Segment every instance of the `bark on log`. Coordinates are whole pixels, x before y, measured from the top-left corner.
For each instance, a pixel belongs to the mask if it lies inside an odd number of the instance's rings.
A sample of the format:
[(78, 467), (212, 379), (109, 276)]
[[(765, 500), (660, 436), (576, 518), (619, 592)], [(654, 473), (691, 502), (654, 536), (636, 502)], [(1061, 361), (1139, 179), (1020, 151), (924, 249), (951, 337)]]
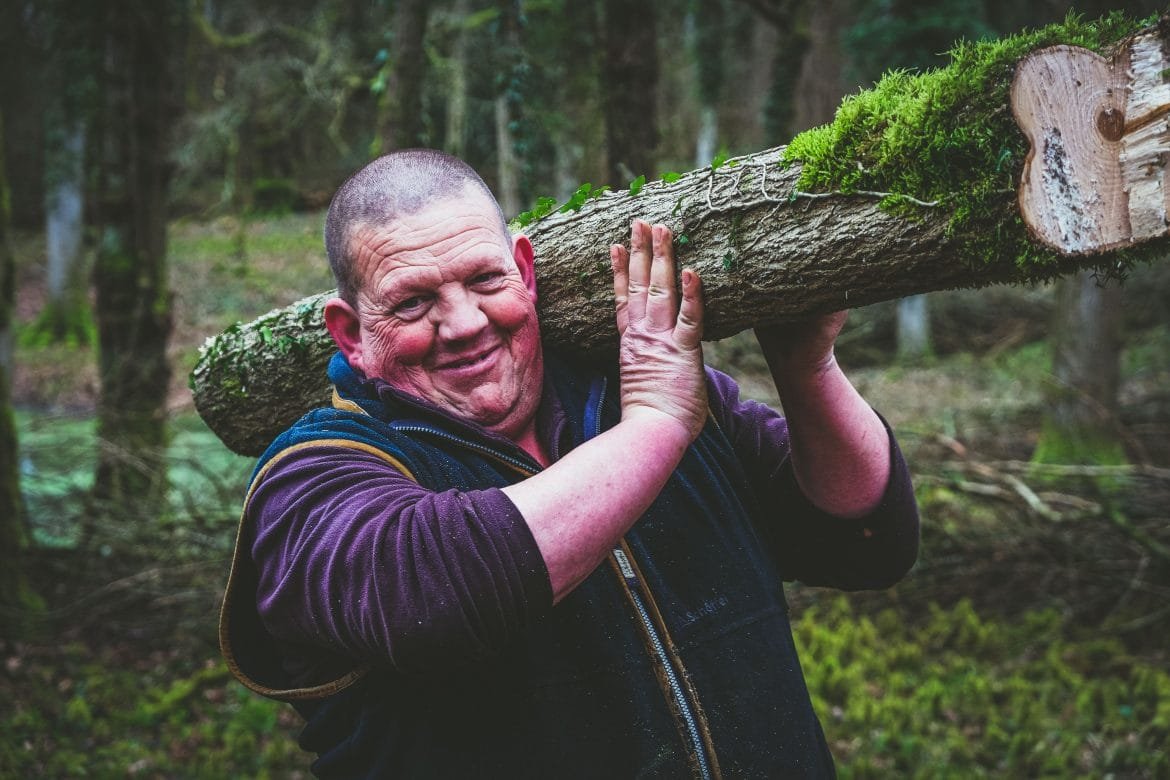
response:
[[(690, 172), (671, 182), (648, 182), (638, 193), (608, 193), (573, 212), (553, 214), (530, 225), (528, 232), (536, 249), (540, 320), (545, 343), (589, 356), (604, 356), (616, 342), (607, 246), (627, 239), (630, 219), (635, 216), (671, 225), (677, 238), (680, 264), (695, 268), (702, 276), (707, 305), (706, 338), (719, 339), (751, 327), (937, 290), (1042, 279), (1111, 260), (1100, 252), (1165, 235), (1165, 227), (1117, 240), (1118, 230), (1107, 231), (1113, 243), (1086, 242), (1083, 231), (1067, 231), (1043, 229), (1045, 208), (1078, 208), (1097, 179), (1086, 174), (1079, 192), (1029, 183), (1064, 180), (1081, 165), (1111, 170), (1120, 164), (1117, 149), (1106, 145), (1104, 164), (1050, 153), (1052, 137), (1061, 137), (1060, 118), (1029, 116), (1028, 137), (1044, 139), (1017, 177), (1021, 199), (1038, 190), (1056, 203), (1020, 206), (1014, 191), (1002, 189), (985, 204), (995, 220), (968, 224), (966, 231), (1016, 230), (1022, 213), (1035, 240), (1050, 243), (1061, 255), (1048, 263), (1022, 267), (1013, 255), (973, 258), (964, 249), (972, 237), (956, 230), (951, 211), (939, 202), (881, 192), (802, 192), (798, 187), (802, 165), (778, 166), (784, 149), (775, 148)], [(334, 348), (323, 328), (320, 311), (330, 292), (305, 299), (209, 340), (190, 381), (199, 413), (229, 448), (244, 454), (256, 454), (303, 412), (329, 401), (324, 365)], [(1142, 142), (1146, 155), (1144, 186), (1125, 190), (1130, 209), (1149, 210), (1144, 200), (1161, 199), (1162, 158), (1149, 162), (1150, 147), (1168, 148), (1165, 111), (1148, 105), (1170, 106), (1161, 77), (1120, 78), (1112, 67), (1103, 69), (1111, 95), (1123, 86), (1132, 91), (1147, 82), (1161, 92), (1140, 98), (1147, 119), (1136, 130), (1149, 135), (1149, 124), (1160, 125), (1162, 135)], [(1154, 42), (1142, 48), (1149, 69), (1163, 74), (1167, 58), (1148, 55), (1167, 39), (1160, 26), (1146, 30), (1133, 40)], [(1112, 115), (1102, 123), (1095, 114), (1087, 121), (1075, 120), (1066, 133), (1115, 132)], [(1099, 137), (1080, 144), (1088, 156), (1102, 151)], [(1051, 49), (1031, 57), (1062, 56)], [(1077, 218), (1088, 224), (1082, 208)]]

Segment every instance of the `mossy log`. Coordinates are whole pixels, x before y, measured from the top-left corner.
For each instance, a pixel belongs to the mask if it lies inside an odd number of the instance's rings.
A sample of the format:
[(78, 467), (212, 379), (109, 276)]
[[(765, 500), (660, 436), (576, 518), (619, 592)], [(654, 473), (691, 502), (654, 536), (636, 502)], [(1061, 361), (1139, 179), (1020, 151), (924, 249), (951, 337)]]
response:
[[(587, 356), (605, 355), (616, 343), (607, 246), (626, 240), (632, 216), (667, 224), (675, 230), (679, 262), (700, 272), (707, 302), (706, 337), (717, 340), (744, 329), (936, 290), (1042, 280), (1088, 266), (1116, 274), (1135, 258), (1133, 244), (1157, 252), (1166, 232), (1162, 158), (1150, 150), (1170, 148), (1167, 20), (1143, 29), (1118, 17), (1088, 24), (1071, 18), (1065, 23), (1016, 37), (959, 47), (946, 68), (918, 75), (890, 74), (872, 89), (846, 99), (833, 123), (798, 136), (790, 145), (735, 158), (619, 192), (609, 192), (530, 222), (523, 228), (536, 247), (540, 319), (545, 343)], [(319, 314), (326, 292), (227, 331), (208, 342), (190, 381), (200, 415), (233, 451), (255, 455), (298, 416), (330, 397), (323, 366), (334, 349)], [(1141, 104), (1141, 125), (1126, 125), (1127, 106)], [(1069, 58), (1094, 58), (1089, 68), (1060, 64)], [(1140, 134), (1141, 151), (1125, 149)]]

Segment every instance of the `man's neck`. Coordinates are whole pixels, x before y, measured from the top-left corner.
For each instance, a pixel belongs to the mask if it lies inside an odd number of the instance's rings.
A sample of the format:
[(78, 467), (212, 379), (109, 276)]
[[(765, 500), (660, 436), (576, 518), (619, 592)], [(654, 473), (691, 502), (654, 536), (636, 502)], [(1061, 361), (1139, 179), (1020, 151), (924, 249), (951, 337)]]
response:
[(551, 460), (546, 448), (537, 433), (537, 427), (534, 420), (519, 437), (515, 439), (515, 443), (528, 454), (544, 467), (550, 466)]

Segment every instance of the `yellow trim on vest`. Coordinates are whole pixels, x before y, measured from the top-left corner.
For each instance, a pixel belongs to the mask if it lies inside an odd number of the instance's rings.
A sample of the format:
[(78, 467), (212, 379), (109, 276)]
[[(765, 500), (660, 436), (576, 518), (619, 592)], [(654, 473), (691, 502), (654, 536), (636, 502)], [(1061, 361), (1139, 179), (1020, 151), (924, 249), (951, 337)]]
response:
[(355, 402), (341, 397), (335, 385), (332, 390), (331, 402), (334, 409), (348, 411), (368, 416), (370, 416), (368, 412)]
[(307, 449), (322, 447), (339, 447), (358, 450), (382, 459), (408, 478), (417, 483), (417, 478), (402, 462), (378, 448), (368, 444), (345, 439), (323, 439), (299, 443), (278, 452), (263, 466), (252, 481), (245, 497), (235, 543), (231, 568), (220, 613), (218, 630), (221, 653), (229, 670), (245, 687), (266, 697), (289, 701), (324, 698), (348, 687), (368, 674), (373, 665), (367, 663), (334, 680), (314, 686), (292, 689), (274, 689), (259, 683), (248, 676), (240, 667), (235, 657), (229, 632), (229, 615), (238, 571), (244, 559), (246, 545), (241, 545), (244, 534), (248, 506), (257, 486), (276, 462), (291, 454)]

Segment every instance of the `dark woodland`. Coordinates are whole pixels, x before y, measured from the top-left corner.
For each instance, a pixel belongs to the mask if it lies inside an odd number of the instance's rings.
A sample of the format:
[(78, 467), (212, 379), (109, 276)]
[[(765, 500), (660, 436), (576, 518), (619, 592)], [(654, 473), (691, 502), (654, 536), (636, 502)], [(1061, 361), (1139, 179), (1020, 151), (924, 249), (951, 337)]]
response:
[[(595, 233), (555, 229), (557, 207), (597, 209), (603, 192), (626, 193), (634, 211), (664, 182), (694, 182), (696, 204), (712, 198), (697, 174), (800, 139), (881, 80), (921, 77), (949, 64), (954, 47), (1061, 26), (1128, 32), (1157, 24), (1163, 6), (1146, 2), (831, 0), (442, 0), (202, 0), (12, 0), (0, 6), (0, 777), (309, 776), (294, 711), (243, 690), (219, 659), (215, 626), (245, 488), (256, 452), (269, 436), (230, 379), (193, 371), (209, 338), (245, 332), (259, 360), (294, 366), (280, 382), (317, 387), (292, 343), (247, 322), (333, 287), (321, 242), (324, 209), (344, 177), (376, 155), (398, 148), (430, 145), (463, 157), (482, 174), (510, 218), (570, 254), (587, 252)], [(1045, 272), (859, 289), (836, 354), (859, 390), (895, 426), (913, 472), (923, 523), (922, 554), (906, 580), (888, 591), (847, 595), (794, 584), (787, 594), (809, 689), (842, 776), (1170, 776), (1170, 264), (1157, 240), (1136, 250), (1055, 262)], [(1018, 239), (976, 225), (956, 235), (951, 215), (876, 193), (862, 211), (798, 198), (791, 182), (790, 234), (829, 234), (842, 224), (902, 236), (923, 277), (941, 278), (931, 259), (978, 243), (979, 251), (1019, 256)], [(745, 316), (722, 309), (705, 359), (735, 376), (748, 396), (779, 404)], [(727, 216), (728, 247), (693, 249), (728, 301), (754, 280), (736, 248), (740, 223)], [(994, 138), (999, 160), (976, 174), (997, 181), (997, 203), (1013, 206), (1024, 141)], [(240, 445), (207, 424), (194, 405), (208, 382), (252, 438)], [(608, 317), (604, 281), (573, 271), (582, 288), (559, 292), (565, 308)], [(586, 360), (605, 359), (607, 334), (568, 330)], [(816, 284), (787, 280), (786, 296), (812, 295)], [(953, 169), (942, 178), (966, 183), (973, 171)], [(786, 236), (760, 228), (782, 253)], [(893, 254), (875, 241), (875, 264)]]

